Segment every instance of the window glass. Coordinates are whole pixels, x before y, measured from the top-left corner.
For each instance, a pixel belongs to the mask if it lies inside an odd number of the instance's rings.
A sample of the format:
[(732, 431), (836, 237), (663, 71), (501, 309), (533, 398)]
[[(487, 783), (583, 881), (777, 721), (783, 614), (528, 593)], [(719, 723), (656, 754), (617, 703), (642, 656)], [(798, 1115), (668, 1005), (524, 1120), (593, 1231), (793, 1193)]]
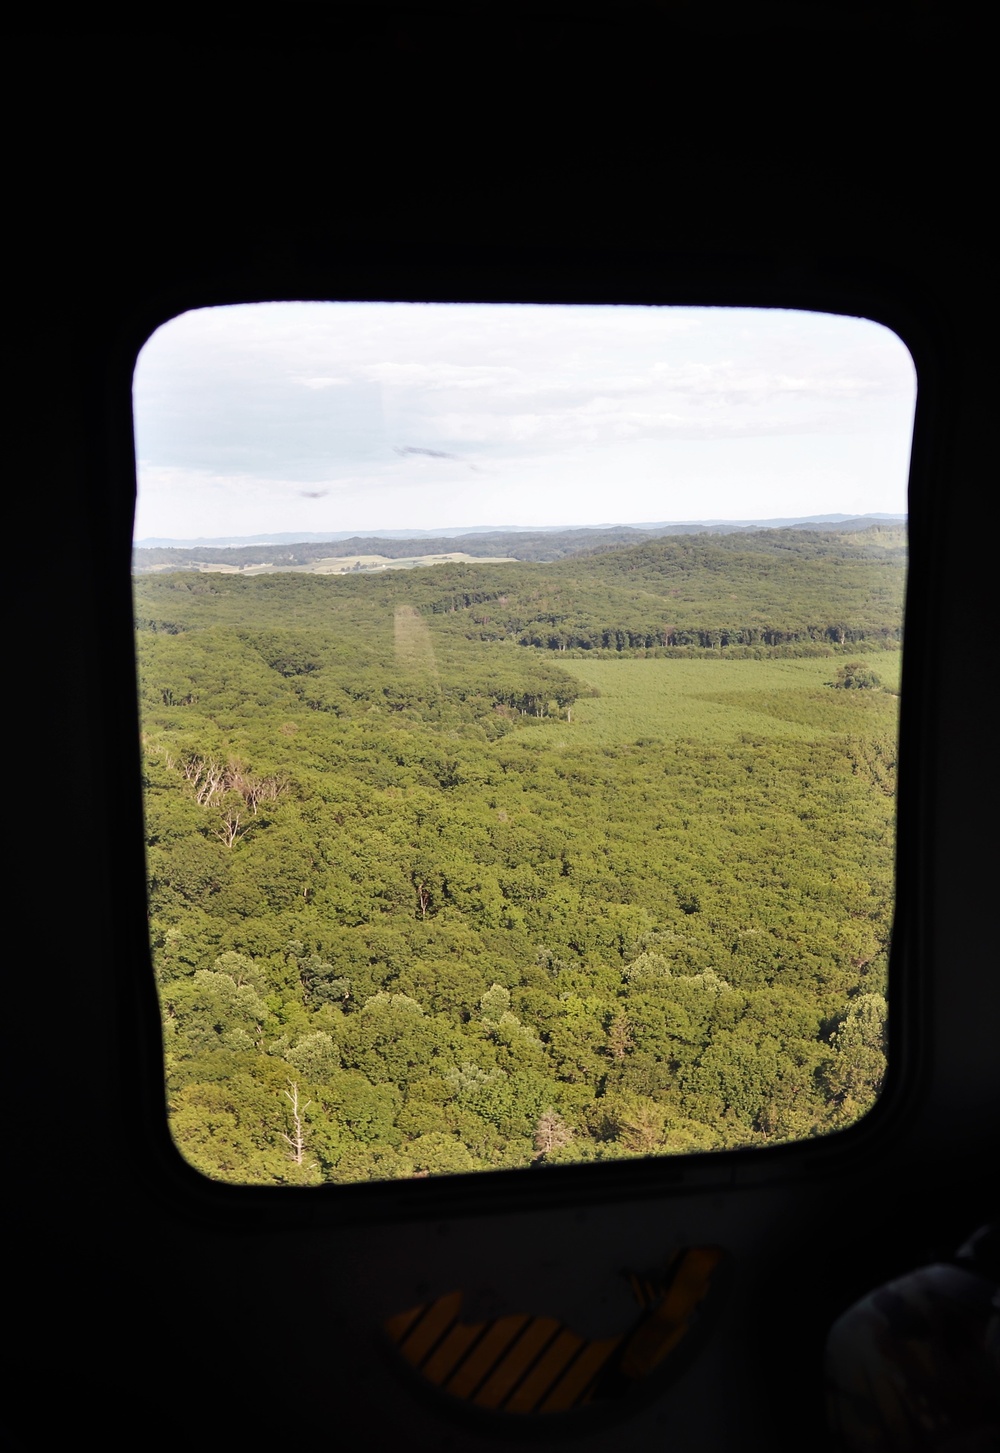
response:
[(173, 1138), (184, 1157), (207, 1177), (250, 1185), (343, 1183), (770, 1145), (841, 1129), (873, 1106), (884, 1073), (885, 972), (893, 909), (895, 761), (906, 550), (905, 497), (915, 386), (912, 359), (895, 334), (867, 320), (798, 312), (679, 308), (299, 303), (201, 309), (169, 321), (146, 342), (134, 378), (139, 483), (134, 588), (141, 699), (150, 917)]

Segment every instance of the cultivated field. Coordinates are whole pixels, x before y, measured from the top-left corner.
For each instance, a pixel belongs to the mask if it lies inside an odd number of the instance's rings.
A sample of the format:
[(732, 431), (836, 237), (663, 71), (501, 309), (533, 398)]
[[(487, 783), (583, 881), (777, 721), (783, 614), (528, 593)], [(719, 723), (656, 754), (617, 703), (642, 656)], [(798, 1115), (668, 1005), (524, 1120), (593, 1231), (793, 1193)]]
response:
[(601, 693), (599, 697), (580, 697), (573, 707), (573, 722), (525, 727), (520, 738), (550, 745), (609, 745), (640, 740), (668, 741), (682, 738), (714, 743), (748, 737), (811, 739), (824, 734), (894, 732), (897, 714), (901, 653), (886, 651), (865, 657), (887, 688), (882, 692), (833, 690), (826, 683), (833, 680), (843, 658), (810, 658), (785, 660), (629, 659), (619, 661), (560, 659), (561, 667)]
[[(398, 570), (460, 562), (473, 562), (477, 564), (510, 563), (515, 557), (479, 557), (461, 551), (440, 554), (416, 555), (411, 557), (393, 558), (375, 554), (324, 557), (310, 562), (292, 565), (265, 563), (241, 566), (212, 561), (183, 566), (183, 570), (194, 570), (200, 573), (212, 573), (251, 576), (279, 573), (338, 575), (385, 570)], [(176, 563), (168, 562), (145, 567), (142, 574), (162, 574), (176, 571), (178, 567)]]

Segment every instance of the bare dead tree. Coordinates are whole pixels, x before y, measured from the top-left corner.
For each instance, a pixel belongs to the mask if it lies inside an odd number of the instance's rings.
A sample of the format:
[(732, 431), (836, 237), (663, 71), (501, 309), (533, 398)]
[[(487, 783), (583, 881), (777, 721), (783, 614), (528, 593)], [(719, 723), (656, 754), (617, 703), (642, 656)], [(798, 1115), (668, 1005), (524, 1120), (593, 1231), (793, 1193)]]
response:
[(219, 838), (228, 849), (232, 848), (236, 840), (245, 833), (246, 827), (241, 820), (241, 814), (234, 808), (228, 808), (223, 812), (220, 826), (216, 829), (215, 836)]
[[(299, 1093), (297, 1083), (289, 1081), (290, 1089), (284, 1092), (292, 1107), (292, 1134), (281, 1132), (281, 1138), (285, 1141), (288, 1148), (286, 1153), (295, 1164), (302, 1167), (307, 1151), (302, 1115), (312, 1101), (306, 1101), (304, 1105), (299, 1106)], [(307, 1168), (313, 1168), (316, 1163), (312, 1161)]]
[(247, 776), (237, 787), (244, 797), (253, 814), (257, 815), (259, 803), (276, 800), (285, 789), (286, 783), (276, 776), (258, 778)]
[(182, 774), (187, 782), (191, 783), (195, 783), (200, 773), (201, 761), (199, 757), (192, 755), (188, 755), (181, 760), (180, 766)]
[(196, 801), (201, 805), (210, 805), (215, 796), (224, 793), (226, 770), (223, 765), (212, 759), (196, 759), (190, 769), (192, 774), (188, 778), (195, 790)]
[(633, 1044), (628, 1018), (625, 1014), (621, 1013), (614, 1018), (607, 1031), (607, 1051), (612, 1058), (618, 1061), (622, 1061)]
[(210, 806), (217, 799), (231, 791), (240, 794), (253, 816), (257, 814), (261, 802), (277, 800), (287, 789), (287, 780), (280, 775), (258, 776), (248, 770), (243, 762), (234, 758), (223, 762), (191, 753), (181, 763), (182, 774), (194, 790), (196, 801), (203, 806)]
[(535, 1159), (542, 1157), (550, 1152), (570, 1143), (574, 1132), (557, 1113), (550, 1109), (541, 1114), (537, 1123), (534, 1137)]

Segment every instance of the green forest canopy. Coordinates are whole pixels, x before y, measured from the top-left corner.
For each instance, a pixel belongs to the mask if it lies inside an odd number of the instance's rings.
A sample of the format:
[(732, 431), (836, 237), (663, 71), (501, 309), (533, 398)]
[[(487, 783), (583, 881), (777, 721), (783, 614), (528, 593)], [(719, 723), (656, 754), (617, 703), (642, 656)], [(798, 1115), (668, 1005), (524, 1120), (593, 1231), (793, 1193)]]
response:
[[(660, 539), (547, 563), (467, 564), (363, 576), (172, 574), (136, 580), (152, 943), (161, 999), (172, 1130), (182, 1153), (207, 1176), (264, 1184), (339, 1182), (766, 1144), (848, 1125), (874, 1103), (883, 1072), (884, 974), (891, 921), (897, 694), (906, 541), (898, 530), (846, 534), (782, 531)], [(836, 691), (838, 663), (878, 651), (875, 687)]]

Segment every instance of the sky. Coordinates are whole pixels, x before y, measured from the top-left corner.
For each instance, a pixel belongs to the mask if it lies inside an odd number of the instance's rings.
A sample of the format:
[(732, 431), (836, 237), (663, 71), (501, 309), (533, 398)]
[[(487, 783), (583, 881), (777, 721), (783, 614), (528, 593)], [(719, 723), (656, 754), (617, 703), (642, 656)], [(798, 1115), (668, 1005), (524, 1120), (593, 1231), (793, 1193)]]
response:
[(916, 383), (911, 355), (894, 333), (870, 320), (783, 310), (598, 306), (307, 302), (239, 305), (189, 311), (160, 326), (140, 353), (133, 384), (139, 487), (135, 537), (210, 538), (276, 533), (602, 524), (904, 512)]

